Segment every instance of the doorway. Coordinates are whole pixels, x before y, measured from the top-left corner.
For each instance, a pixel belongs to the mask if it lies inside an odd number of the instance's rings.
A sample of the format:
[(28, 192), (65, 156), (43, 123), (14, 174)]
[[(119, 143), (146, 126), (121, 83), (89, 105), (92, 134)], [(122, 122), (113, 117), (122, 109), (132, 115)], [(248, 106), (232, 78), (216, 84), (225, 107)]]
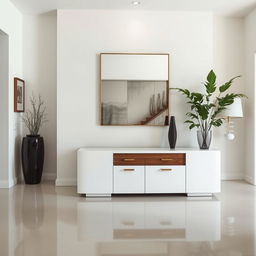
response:
[(9, 187), (9, 173), (8, 154), (9, 148), (8, 143), (9, 133), (8, 135), (9, 121), (8, 117), (9, 103), (8, 83), (9, 77), (9, 38), (7, 34), (0, 30), (0, 188), (5, 188)]

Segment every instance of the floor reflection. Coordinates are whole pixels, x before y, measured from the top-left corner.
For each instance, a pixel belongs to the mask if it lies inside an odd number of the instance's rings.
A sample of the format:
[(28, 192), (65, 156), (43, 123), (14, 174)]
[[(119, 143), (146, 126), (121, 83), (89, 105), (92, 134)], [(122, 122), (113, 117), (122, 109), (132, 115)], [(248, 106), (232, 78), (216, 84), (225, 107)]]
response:
[(81, 240), (86, 239), (105, 240), (109, 241), (116, 240), (128, 240), (135, 239), (149, 240), (153, 239), (183, 241), (216, 241), (220, 240), (221, 210), (221, 205), (220, 201), (213, 199), (196, 201), (184, 200), (180, 201), (168, 199), (160, 202), (157, 197), (150, 200), (139, 202), (137, 200), (126, 202), (119, 202), (114, 200), (110, 202), (80, 202), (77, 204), (78, 218), (78, 236)]
[[(35, 255), (39, 256), (50, 255), (57, 255), (57, 234), (56, 230), (57, 224), (57, 200), (53, 185), (31, 185), (23, 186), (19, 185), (10, 191), (9, 205), (10, 213), (14, 214), (13, 218), (9, 218), (9, 256), (30, 256)], [(48, 193), (52, 190), (53, 194), (49, 197)]]
[(98, 202), (86, 201), (77, 203), (78, 221), (78, 235), (79, 241), (90, 241), (95, 243), (95, 256), (112, 255), (170, 255), (172, 242), (206, 241), (210, 243), (212, 241), (219, 241), (221, 238), (221, 202), (216, 199), (190, 200), (186, 198), (180, 198), (180, 200), (170, 198), (162, 199), (159, 203), (159, 197), (147, 199), (140, 198), (140, 202), (136, 199), (123, 202), (115, 198), (111, 201), (103, 202)]
[(77, 196), (75, 188), (57, 188), (52, 184), (46, 184), (34, 186), (28, 186), (20, 185), (10, 190), (0, 190), (0, 203), (1, 207), (0, 216), (0, 256), (68, 256), (72, 255), (81, 256), (189, 256), (255, 256), (255, 206), (256, 191), (255, 187), (239, 182), (224, 182), (222, 192), (217, 198), (202, 199), (196, 198), (192, 200), (186, 197), (163, 197), (159, 196), (151, 197), (146, 196), (136, 197), (114, 197), (110, 199), (88, 199)]
[(41, 186), (25, 186), (23, 191), (22, 204), (22, 219), (24, 226), (28, 228), (29, 229), (37, 229), (42, 225), (44, 217), (44, 201)]

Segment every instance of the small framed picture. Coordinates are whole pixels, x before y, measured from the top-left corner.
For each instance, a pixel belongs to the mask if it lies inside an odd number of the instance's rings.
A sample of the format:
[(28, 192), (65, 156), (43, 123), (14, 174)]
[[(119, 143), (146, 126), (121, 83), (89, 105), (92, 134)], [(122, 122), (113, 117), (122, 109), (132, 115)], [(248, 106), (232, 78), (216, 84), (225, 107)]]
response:
[(15, 77), (14, 80), (14, 112), (24, 112), (25, 108), (25, 81), (21, 79)]

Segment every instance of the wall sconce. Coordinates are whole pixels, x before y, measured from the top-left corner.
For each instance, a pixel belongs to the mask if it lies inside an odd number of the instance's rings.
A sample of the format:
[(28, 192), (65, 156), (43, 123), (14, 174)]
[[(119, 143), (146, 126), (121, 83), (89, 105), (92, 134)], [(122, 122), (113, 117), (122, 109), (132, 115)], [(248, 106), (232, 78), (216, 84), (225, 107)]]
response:
[(226, 127), (227, 131), (226, 131), (225, 135), (228, 140), (232, 140), (235, 138), (234, 129), (234, 123), (232, 119), (237, 118), (242, 118), (243, 116), (243, 112), (241, 98), (235, 98), (233, 104), (228, 106), (221, 114), (221, 116), (227, 120), (227, 124)]

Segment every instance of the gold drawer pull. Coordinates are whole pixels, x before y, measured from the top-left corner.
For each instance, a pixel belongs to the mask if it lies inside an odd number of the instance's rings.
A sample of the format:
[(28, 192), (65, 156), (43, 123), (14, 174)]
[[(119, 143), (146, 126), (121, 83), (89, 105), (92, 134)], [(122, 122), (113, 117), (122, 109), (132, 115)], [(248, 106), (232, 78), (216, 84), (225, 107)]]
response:
[(125, 171), (135, 171), (135, 169), (122, 169)]
[(131, 158), (128, 158), (124, 159), (124, 161), (134, 161), (136, 160)]
[(174, 159), (168, 158), (162, 158), (161, 161), (172, 161)]
[(164, 168), (159, 170), (163, 171), (172, 171), (172, 169), (166, 168)]

